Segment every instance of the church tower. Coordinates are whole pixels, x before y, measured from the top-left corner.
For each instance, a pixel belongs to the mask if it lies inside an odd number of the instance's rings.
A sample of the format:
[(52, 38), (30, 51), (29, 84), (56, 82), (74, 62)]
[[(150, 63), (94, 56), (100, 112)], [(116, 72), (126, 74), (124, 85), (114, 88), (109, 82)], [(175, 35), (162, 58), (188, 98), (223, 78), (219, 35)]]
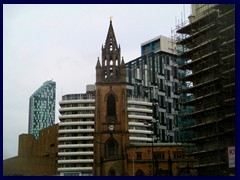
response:
[(126, 175), (127, 169), (126, 145), (127, 145), (129, 140), (128, 133), (127, 103), (126, 86), (126, 67), (123, 59), (121, 60), (121, 55), (120, 44), (118, 47), (112, 24), (112, 20), (111, 19), (106, 40), (104, 46), (102, 46), (102, 64), (98, 58), (96, 69), (96, 89), (95, 112), (95, 118), (94, 125), (95, 129), (94, 136), (94, 156), (93, 175), (98, 176), (122, 176)]

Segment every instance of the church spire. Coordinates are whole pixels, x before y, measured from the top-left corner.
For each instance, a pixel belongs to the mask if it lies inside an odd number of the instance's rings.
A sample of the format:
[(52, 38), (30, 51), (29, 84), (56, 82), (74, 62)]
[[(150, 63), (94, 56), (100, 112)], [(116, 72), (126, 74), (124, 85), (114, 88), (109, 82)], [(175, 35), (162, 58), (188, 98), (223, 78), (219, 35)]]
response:
[[(113, 26), (112, 19), (110, 19), (110, 22), (106, 39), (105, 43), (102, 47), (102, 60), (101, 67), (99, 66), (100, 62), (97, 63), (98, 71), (97, 69), (98, 72), (97, 82), (106, 82), (110, 83), (115, 82), (119, 82), (126, 78), (122, 78), (121, 76), (122, 68), (123, 68), (121, 60), (121, 54), (120, 45), (117, 44), (117, 42), (114, 31)], [(100, 74), (100, 70), (101, 68), (101, 72)], [(100, 75), (101, 73), (101, 77)]]
[(108, 32), (105, 43), (105, 47), (109, 52), (114, 51), (118, 50), (116, 49), (118, 48), (116, 39), (112, 23), (112, 21), (110, 18), (110, 23), (109, 27)]

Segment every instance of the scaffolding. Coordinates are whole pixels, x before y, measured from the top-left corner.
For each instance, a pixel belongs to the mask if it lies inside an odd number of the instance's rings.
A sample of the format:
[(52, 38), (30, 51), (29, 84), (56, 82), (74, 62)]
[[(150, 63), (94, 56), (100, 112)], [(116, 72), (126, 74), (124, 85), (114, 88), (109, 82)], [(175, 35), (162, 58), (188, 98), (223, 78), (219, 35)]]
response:
[(195, 144), (195, 148), (187, 151), (197, 159), (197, 163), (194, 167), (198, 170), (198, 175), (224, 175), (235, 174), (235, 168), (228, 168), (228, 161), (227, 150), (229, 146), (235, 146), (235, 5), (214, 4), (210, 6), (200, 15), (195, 17), (188, 22), (183, 22), (172, 31), (172, 42), (177, 44), (175, 50), (178, 55), (176, 62), (178, 64), (180, 85), (179, 91), (181, 99), (181, 141)]

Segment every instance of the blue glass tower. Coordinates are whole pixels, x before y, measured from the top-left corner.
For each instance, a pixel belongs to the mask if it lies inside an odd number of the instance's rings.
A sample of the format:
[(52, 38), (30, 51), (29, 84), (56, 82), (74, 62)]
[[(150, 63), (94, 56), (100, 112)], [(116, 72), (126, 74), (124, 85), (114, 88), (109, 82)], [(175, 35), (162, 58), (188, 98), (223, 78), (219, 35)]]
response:
[(52, 125), (55, 123), (55, 104), (56, 88), (56, 84), (54, 81), (50, 80), (43, 83), (43, 85), (36, 90), (31, 96), (29, 102), (29, 119), (28, 132), (29, 134), (33, 134), (36, 139), (39, 137), (38, 131)]

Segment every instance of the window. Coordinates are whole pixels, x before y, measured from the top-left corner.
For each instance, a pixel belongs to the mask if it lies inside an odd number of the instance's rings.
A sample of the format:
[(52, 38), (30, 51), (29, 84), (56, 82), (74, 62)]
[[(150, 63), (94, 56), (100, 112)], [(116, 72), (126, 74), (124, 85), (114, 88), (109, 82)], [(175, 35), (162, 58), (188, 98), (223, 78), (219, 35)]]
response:
[(164, 151), (162, 152), (156, 152), (154, 156), (157, 160), (160, 160), (165, 159), (165, 152)]
[(113, 69), (114, 68), (110, 67), (110, 77), (113, 77)]
[(160, 107), (163, 108), (164, 108), (165, 102), (165, 97), (164, 96), (160, 96)]
[(177, 71), (177, 67), (173, 66), (172, 69), (174, 79), (175, 77), (176, 79), (178, 74)]
[(170, 80), (170, 70), (167, 70), (167, 80)]
[(116, 112), (116, 105), (115, 98), (113, 94), (110, 94), (107, 99), (107, 116), (115, 116)]
[(171, 97), (171, 87), (169, 86), (167, 86), (167, 96), (170, 97)]
[(172, 130), (172, 120), (170, 119), (168, 119), (168, 130)]
[(173, 112), (171, 111), (172, 105), (172, 104), (168, 102), (167, 103), (167, 112), (169, 113)]
[(164, 122), (165, 117), (165, 113), (164, 112), (160, 112), (160, 122), (161, 124), (165, 124), (165, 120)]
[(113, 64), (113, 60), (110, 60), (110, 66), (114, 65)]
[(110, 139), (108, 143), (107, 144), (108, 157), (114, 157), (116, 155), (117, 143), (114, 139)]
[(137, 152), (136, 154), (137, 158), (136, 156), (137, 160), (141, 160), (142, 158), (142, 153), (141, 152)]

